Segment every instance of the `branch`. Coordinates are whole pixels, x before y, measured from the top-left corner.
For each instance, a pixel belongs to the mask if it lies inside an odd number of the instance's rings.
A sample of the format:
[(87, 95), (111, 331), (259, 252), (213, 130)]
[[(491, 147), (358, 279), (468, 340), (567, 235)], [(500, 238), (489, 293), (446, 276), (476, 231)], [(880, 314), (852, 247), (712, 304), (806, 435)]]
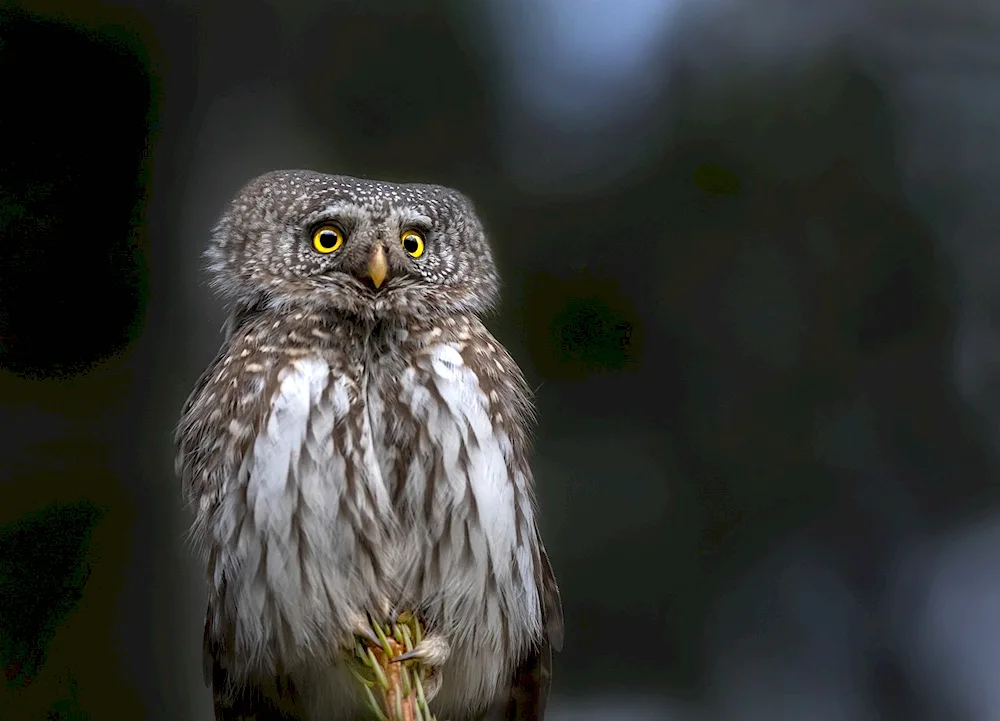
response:
[(371, 619), (371, 628), (381, 643), (375, 644), (368, 639), (357, 638), (353, 652), (348, 659), (353, 673), (362, 686), (362, 691), (375, 721), (437, 721), (429, 709), (424, 689), (424, 682), (428, 679), (429, 671), (419, 660), (413, 659), (400, 662), (392, 661), (395, 657), (413, 650), (414, 646), (422, 640), (423, 632), (421, 623), (414, 614), (402, 613), (394, 624), (387, 624), (385, 629), (375, 620)]

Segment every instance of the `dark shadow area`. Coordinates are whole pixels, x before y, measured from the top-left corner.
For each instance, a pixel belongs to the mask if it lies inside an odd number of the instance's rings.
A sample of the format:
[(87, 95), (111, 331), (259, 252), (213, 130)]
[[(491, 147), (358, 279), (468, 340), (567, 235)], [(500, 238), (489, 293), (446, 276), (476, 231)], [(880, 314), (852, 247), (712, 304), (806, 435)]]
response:
[(0, 660), (7, 682), (19, 686), (28, 685), (45, 662), (46, 650), (58, 627), (79, 603), (90, 572), (87, 550), (93, 526), (100, 521), (101, 511), (85, 502), (48, 508), (28, 515), (13, 523), (0, 527), (0, 545), (4, 550), (0, 562), (0, 605), (5, 611), (0, 620)]
[(150, 116), (150, 75), (138, 50), (112, 33), (96, 34), (6, 9), (0, 13), (0, 71), (4, 78), (0, 119), (4, 148), (0, 173), (0, 368), (31, 377), (63, 376), (86, 372), (93, 364), (125, 348), (140, 330), (146, 293), (142, 245), (146, 150)]
[[(121, 360), (141, 333), (148, 296), (144, 220), (153, 80), (143, 46), (120, 27), (91, 30), (4, 7), (0, 12), (0, 216), (0, 402), (4, 439), (0, 447), (0, 666), (3, 670), (0, 717), (14, 719), (136, 718), (133, 691), (123, 686), (119, 640), (112, 636), (122, 561), (132, 551), (122, 544), (132, 515), (114, 466), (131, 447), (128, 435), (110, 419), (120, 405), (130, 403), (130, 378), (121, 372)], [(104, 539), (97, 556), (91, 542), (96, 535)]]

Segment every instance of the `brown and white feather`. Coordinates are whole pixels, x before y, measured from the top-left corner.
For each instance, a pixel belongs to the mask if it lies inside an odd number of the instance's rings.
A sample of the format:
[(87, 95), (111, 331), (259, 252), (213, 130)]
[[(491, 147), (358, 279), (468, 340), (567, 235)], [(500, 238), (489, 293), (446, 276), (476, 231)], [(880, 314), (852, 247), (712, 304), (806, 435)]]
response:
[[(561, 644), (562, 620), (558, 590), (538, 532), (528, 443), (532, 414), (527, 388), (515, 362), (476, 316), (495, 302), (497, 276), (481, 227), (463, 196), (438, 186), (398, 186), (288, 170), (255, 180), (237, 198), (217, 229), (210, 256), (217, 286), (233, 303), (226, 341), (184, 406), (177, 432), (179, 472), (194, 518), (191, 535), (205, 567), (210, 591), (205, 633), (206, 673), (216, 698), (216, 719), (349, 719), (362, 717), (354, 685), (340, 659), (361, 619), (387, 604), (419, 611), (451, 647), (432, 706), (444, 717), (457, 721), (503, 705), (506, 719), (542, 719), (551, 671), (551, 647)], [(418, 217), (439, 255), (434, 264), (413, 267), (391, 255), (397, 279), (377, 294), (356, 279), (363, 251)], [(341, 257), (342, 267), (314, 266), (297, 248), (311, 224), (331, 216), (351, 219), (358, 254)]]

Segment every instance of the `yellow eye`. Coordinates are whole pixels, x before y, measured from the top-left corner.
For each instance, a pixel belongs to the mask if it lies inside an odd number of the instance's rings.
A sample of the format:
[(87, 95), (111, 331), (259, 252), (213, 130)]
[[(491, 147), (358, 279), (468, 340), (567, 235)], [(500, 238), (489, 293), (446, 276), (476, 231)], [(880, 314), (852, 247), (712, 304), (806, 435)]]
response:
[(410, 230), (403, 233), (401, 240), (403, 248), (411, 257), (416, 258), (420, 257), (424, 252), (425, 244), (422, 236), (418, 231)]
[(343, 245), (344, 239), (343, 233), (338, 227), (331, 225), (325, 225), (316, 229), (313, 234), (313, 247), (320, 253), (326, 254), (336, 251)]

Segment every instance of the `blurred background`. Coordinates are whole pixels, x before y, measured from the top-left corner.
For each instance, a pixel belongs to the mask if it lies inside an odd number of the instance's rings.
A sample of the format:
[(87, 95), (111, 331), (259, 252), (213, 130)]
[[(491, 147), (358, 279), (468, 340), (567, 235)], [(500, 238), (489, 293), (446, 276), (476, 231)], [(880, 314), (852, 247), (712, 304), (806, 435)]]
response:
[(226, 200), (249, 178), (268, 169), (298, 167), (377, 178), (452, 184), (473, 198), (490, 232), (505, 282), (503, 310), (489, 324), (522, 365), (537, 396), (536, 471), (545, 533), (566, 605), (567, 642), (557, 661), (552, 720), (991, 721), (1000, 718), (1000, 513), (995, 481), (1000, 440), (1000, 284), (1000, 5), (980, 0), (389, 0), (39, 1), (0, 5), (0, 704), (2, 719), (210, 719), (200, 660), (204, 591), (183, 537), (189, 520), (173, 470), (172, 428), (186, 395), (219, 346), (223, 311), (206, 287), (200, 255)]

